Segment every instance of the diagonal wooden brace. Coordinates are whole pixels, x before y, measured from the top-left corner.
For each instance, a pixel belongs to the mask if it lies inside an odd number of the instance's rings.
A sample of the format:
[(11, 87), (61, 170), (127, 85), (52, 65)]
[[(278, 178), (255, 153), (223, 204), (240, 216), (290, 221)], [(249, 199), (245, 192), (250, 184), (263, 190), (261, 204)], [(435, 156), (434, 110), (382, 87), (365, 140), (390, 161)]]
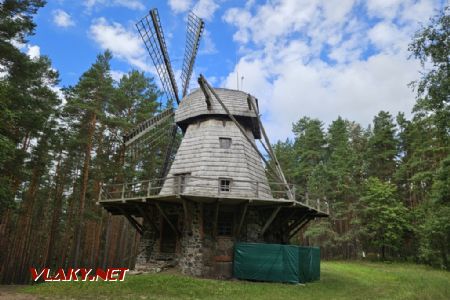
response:
[(161, 207), (158, 203), (154, 203), (161, 214), (162, 216), (169, 225), (173, 231), (174, 231), (177, 236), (182, 236), (176, 227), (170, 220), (164, 212)]
[(268, 220), (266, 222), (264, 226), (261, 231), (261, 234), (260, 234), (262, 237), (272, 223), (278, 214), (282, 207), (280, 206), (279, 206), (275, 208), (272, 213)]

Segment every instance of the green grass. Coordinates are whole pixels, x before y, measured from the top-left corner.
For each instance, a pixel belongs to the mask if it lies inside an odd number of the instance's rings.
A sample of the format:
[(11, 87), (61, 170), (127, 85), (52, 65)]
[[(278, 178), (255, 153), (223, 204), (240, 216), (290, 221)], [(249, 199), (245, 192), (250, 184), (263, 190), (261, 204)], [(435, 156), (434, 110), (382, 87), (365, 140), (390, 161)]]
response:
[(127, 276), (124, 282), (97, 282), (45, 283), (24, 288), (20, 291), (44, 298), (57, 298), (84, 299), (88, 298), (141, 299), (279, 299), (285, 300), (290, 299), (450, 299), (450, 272), (441, 271), (418, 265), (353, 262), (322, 262), (321, 281), (303, 285), (281, 284), (240, 281), (223, 281), (193, 278), (186, 276), (170, 274), (139, 275)]

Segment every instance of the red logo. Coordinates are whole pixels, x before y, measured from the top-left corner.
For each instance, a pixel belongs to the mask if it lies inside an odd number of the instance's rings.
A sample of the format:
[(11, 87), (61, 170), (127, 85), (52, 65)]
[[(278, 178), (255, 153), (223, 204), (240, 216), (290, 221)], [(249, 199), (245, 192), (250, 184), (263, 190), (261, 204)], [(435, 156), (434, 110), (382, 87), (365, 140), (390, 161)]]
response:
[(86, 268), (70, 268), (66, 270), (59, 268), (56, 272), (52, 272), (48, 267), (38, 271), (36, 268), (30, 268), (32, 278), (35, 282), (41, 279), (46, 282), (65, 281), (97, 281), (100, 279), (104, 281), (124, 281), (126, 273), (130, 270), (127, 268), (108, 268), (104, 270), (99, 268), (95, 270)]

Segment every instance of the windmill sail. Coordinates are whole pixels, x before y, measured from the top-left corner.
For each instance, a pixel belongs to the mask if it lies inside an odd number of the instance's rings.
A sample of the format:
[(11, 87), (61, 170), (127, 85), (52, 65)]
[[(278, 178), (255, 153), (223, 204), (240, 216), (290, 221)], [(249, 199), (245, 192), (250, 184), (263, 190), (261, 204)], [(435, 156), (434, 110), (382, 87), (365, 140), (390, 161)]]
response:
[(163, 89), (168, 99), (166, 100), (176, 100), (178, 105), (180, 101), (179, 98), (177, 85), (169, 57), (162, 28), (157, 9), (151, 9), (149, 14), (136, 23), (136, 26), (155, 67), (162, 84)]
[(130, 132), (124, 136), (124, 142), (127, 147), (131, 145), (141, 138), (153, 129), (158, 125), (162, 123), (167, 119), (173, 117), (174, 113), (172, 108), (168, 108), (157, 115), (148, 119), (145, 121), (139, 124)]
[(169, 108), (139, 124), (123, 138), (126, 149), (133, 159), (139, 159), (143, 154), (148, 153), (149, 150), (157, 147), (163, 143), (172, 143), (172, 141), (167, 142), (167, 140), (171, 134), (174, 123), (174, 113), (173, 108)]
[(182, 98), (186, 95), (188, 90), (189, 84), (191, 78), (196, 57), (204, 27), (204, 21), (200, 18), (196, 16), (192, 11), (189, 15), (187, 24), (186, 41), (185, 51), (181, 76), (182, 84)]
[[(162, 139), (168, 142), (162, 169), (162, 176), (164, 176), (170, 166), (177, 140), (177, 127), (173, 121), (173, 109), (167, 109), (156, 116), (151, 118), (139, 125), (124, 137), (124, 142), (126, 147), (134, 158), (138, 158), (144, 152), (149, 148), (159, 144)], [(146, 16), (136, 23), (136, 26), (140, 35), (151, 58), (161, 82), (164, 93), (168, 101), (175, 100), (179, 105), (180, 101), (177, 85), (170, 60), (159, 16), (157, 9), (152, 9)], [(204, 21), (191, 12), (188, 18), (185, 53), (181, 77), (183, 86), (183, 97), (186, 95), (193, 69), (195, 60), (204, 26)]]

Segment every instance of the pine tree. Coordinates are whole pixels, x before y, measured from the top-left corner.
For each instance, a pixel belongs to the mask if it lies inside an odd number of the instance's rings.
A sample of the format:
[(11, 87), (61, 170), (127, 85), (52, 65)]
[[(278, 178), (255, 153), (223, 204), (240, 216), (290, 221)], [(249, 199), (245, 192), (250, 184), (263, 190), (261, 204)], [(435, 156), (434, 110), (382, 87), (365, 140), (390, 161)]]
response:
[(396, 169), (396, 159), (398, 155), (398, 150), (397, 146), (398, 142), (396, 139), (396, 129), (391, 114), (381, 110), (374, 119), (373, 132), (369, 139), (368, 144), (367, 160), (368, 162), (368, 172), (369, 176), (374, 176), (384, 181), (388, 181), (391, 180)]
[(294, 162), (296, 166), (295, 173), (295, 182), (300, 185), (299, 193), (307, 193), (307, 184), (317, 164), (323, 163), (325, 152), (325, 136), (322, 128), (323, 123), (316, 119), (311, 119), (307, 117), (303, 117), (298, 122), (293, 125), (293, 131), (295, 136), (294, 147), (297, 157), (296, 161)]
[(84, 219), (86, 211), (86, 197), (88, 190), (88, 186), (91, 158), (97, 126), (97, 124), (106, 118), (104, 108), (112, 98), (113, 92), (113, 81), (109, 72), (110, 68), (109, 63), (112, 57), (111, 52), (107, 51), (99, 56), (98, 54), (96, 62), (82, 75), (77, 85), (71, 88), (66, 91), (67, 102), (67, 113), (79, 119), (79, 138), (82, 143), (84, 156), (81, 177), (78, 208), (78, 222), (75, 238), (75, 243), (74, 266), (78, 266), (82, 249), (82, 235), (84, 228)]

